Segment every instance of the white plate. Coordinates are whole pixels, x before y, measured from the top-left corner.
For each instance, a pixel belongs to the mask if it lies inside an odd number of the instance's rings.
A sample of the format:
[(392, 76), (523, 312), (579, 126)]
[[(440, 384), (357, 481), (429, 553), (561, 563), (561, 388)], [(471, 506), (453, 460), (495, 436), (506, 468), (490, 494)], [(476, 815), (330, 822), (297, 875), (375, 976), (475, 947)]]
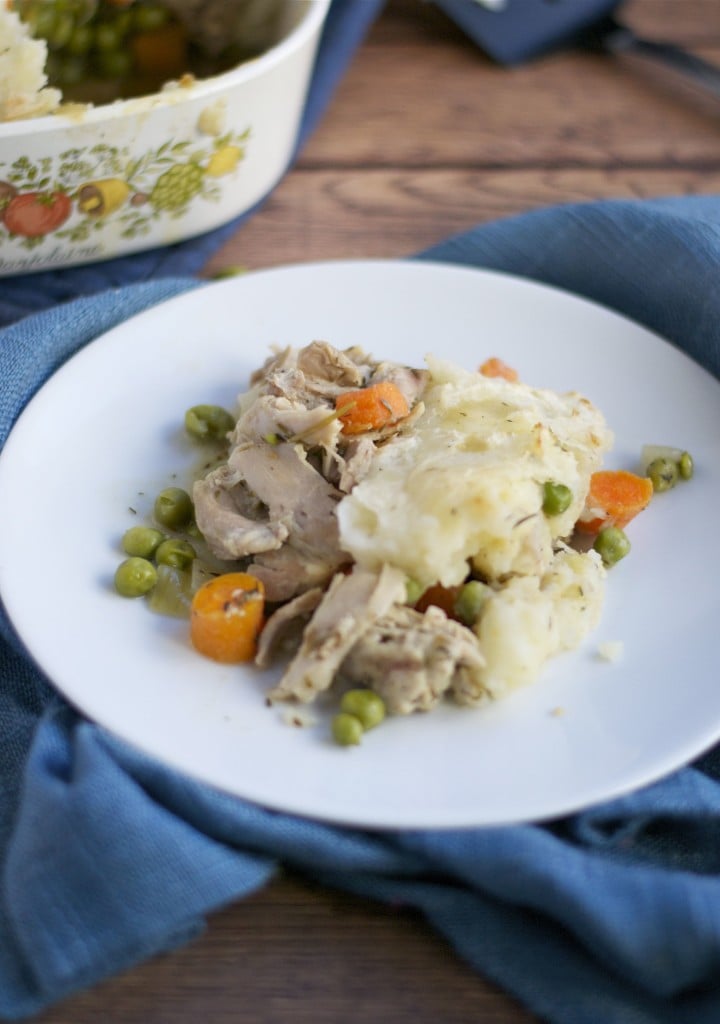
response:
[[(720, 619), (720, 546), (716, 540), (720, 496), (720, 384), (666, 341), (607, 310), (562, 292), (503, 275), (429, 263), (365, 261), (299, 265), (232, 278), (168, 301), (112, 330), (75, 356), (45, 386), (22, 414), (0, 458), (0, 587), (9, 615), (34, 658), (68, 700), (116, 734), (172, 765), (234, 794), (273, 808), (342, 823), (371, 827), (441, 827), (497, 824), (559, 815), (628, 791), (684, 764), (720, 737), (717, 630)], [(584, 391), (605, 413), (618, 438), (609, 465), (634, 465), (643, 443), (665, 443), (692, 451), (697, 467), (695, 479), (658, 498), (631, 527), (632, 554), (610, 572), (603, 623), (581, 650), (555, 659), (534, 685), (487, 709), (441, 708), (431, 714), (387, 721), (355, 749), (337, 748), (327, 738), (327, 721), (306, 729), (286, 725), (281, 710), (267, 708), (262, 697), (271, 680), (251, 670), (214, 665), (189, 650), (185, 624), (153, 616), (142, 602), (122, 600), (110, 589), (122, 533), (151, 503), (153, 494), (190, 466), (194, 457), (179, 428), (185, 408), (199, 402), (231, 403), (273, 343), (301, 346), (318, 337), (342, 347), (358, 343), (376, 355), (418, 363), (431, 351), (474, 369), (485, 356), (501, 355), (531, 384)], [(608, 664), (597, 657), (598, 643), (618, 640), (625, 644), (622, 661)]]

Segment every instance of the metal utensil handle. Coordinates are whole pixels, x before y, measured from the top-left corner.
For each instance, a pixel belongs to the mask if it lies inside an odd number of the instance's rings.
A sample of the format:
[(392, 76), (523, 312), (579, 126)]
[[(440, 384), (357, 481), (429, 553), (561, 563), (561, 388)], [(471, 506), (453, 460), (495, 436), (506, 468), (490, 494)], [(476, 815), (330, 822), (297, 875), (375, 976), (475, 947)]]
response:
[(638, 37), (633, 31), (611, 19), (606, 19), (607, 30), (602, 37), (602, 47), (613, 54), (630, 53), (658, 61), (678, 72), (699, 86), (720, 98), (720, 68), (672, 44)]

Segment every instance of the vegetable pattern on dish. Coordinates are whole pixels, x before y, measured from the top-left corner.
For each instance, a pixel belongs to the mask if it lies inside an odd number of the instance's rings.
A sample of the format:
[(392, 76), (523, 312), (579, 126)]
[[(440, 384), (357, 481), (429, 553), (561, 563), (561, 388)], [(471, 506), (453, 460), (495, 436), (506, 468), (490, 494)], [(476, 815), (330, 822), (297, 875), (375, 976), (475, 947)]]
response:
[(221, 197), (221, 179), (235, 174), (241, 166), (251, 134), (249, 128), (238, 133), (230, 131), (200, 145), (190, 140), (168, 140), (139, 158), (130, 159), (128, 148), (100, 144), (66, 150), (55, 163), (48, 158), (37, 161), (21, 155), (11, 163), (0, 165), (0, 243), (16, 240), (26, 249), (32, 249), (51, 233), (70, 244), (84, 245), (93, 240), (101, 241), (104, 231), (120, 232), (122, 238), (136, 238), (148, 233), (153, 220), (185, 216), (195, 202), (217, 202)]

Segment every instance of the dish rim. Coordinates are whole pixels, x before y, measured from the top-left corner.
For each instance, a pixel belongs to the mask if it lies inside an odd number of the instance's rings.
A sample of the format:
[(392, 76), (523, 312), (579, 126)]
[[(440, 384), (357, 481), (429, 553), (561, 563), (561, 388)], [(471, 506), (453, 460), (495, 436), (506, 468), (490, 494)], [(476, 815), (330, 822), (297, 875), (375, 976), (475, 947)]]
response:
[(174, 88), (102, 104), (83, 106), (80, 118), (76, 112), (59, 110), (50, 114), (0, 122), (0, 143), (27, 135), (36, 136), (50, 135), (58, 130), (62, 132), (78, 124), (89, 126), (182, 106), (185, 101), (206, 100), (260, 77), (280, 64), (293, 53), (301, 48), (316, 31), (320, 31), (332, 0), (303, 0), (306, 8), (300, 19), (290, 32), (264, 52), (222, 73), (194, 80), (190, 87), (179, 85)]

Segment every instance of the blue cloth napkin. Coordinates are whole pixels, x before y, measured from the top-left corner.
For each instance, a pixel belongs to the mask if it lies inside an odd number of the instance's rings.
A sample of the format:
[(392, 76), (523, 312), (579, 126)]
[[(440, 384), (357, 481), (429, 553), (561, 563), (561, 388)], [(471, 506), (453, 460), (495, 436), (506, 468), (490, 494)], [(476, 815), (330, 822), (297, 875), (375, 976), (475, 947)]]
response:
[[(84, 295), (94, 294), (105, 289), (161, 277), (196, 274), (210, 257), (265, 201), (266, 197), (251, 210), (227, 224), (196, 238), (169, 246), (80, 267), (46, 271), (0, 279), (0, 328), (24, 315)], [(321, 118), (351, 58), (384, 4), (384, 0), (333, 0), (324, 25), (291, 164), (295, 159)]]
[[(198, 934), (208, 912), (257, 890), (284, 864), (323, 884), (419, 910), (468, 962), (550, 1024), (713, 1024), (720, 1020), (720, 748), (653, 786), (574, 816), (546, 824), (436, 832), (353, 831), (276, 813), (212, 790), (155, 762), (70, 709), (31, 665), (5, 616), (0, 617), (0, 1018), (19, 1019)], [(425, 252), (419, 257), (504, 270), (561, 286), (613, 307), (667, 336), (717, 376), (720, 368), (720, 197), (560, 206), (477, 227)], [(134, 313), (199, 283), (176, 278), (128, 285), (33, 314), (0, 332), (0, 446), (25, 402), (57, 366), (94, 337)]]

